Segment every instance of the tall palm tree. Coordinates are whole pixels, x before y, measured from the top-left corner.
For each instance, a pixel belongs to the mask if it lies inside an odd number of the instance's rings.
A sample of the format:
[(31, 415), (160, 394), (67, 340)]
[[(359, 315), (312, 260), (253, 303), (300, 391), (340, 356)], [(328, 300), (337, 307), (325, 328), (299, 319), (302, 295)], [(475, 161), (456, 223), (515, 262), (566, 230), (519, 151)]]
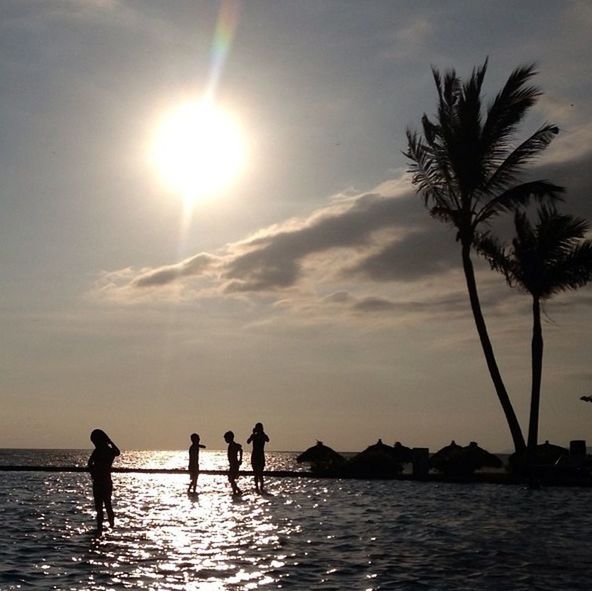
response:
[(481, 308), (471, 255), (475, 237), (494, 217), (528, 203), (533, 198), (539, 201), (559, 199), (562, 188), (544, 180), (517, 182), (525, 165), (546, 148), (558, 131), (557, 126), (546, 124), (516, 146), (513, 142), (517, 127), (541, 94), (538, 88), (528, 84), (536, 72), (533, 65), (516, 68), (485, 112), (482, 106), (481, 89), (487, 66), (487, 60), (481, 67), (474, 69), (469, 79), (463, 83), (453, 69), (443, 75), (432, 69), (438, 96), (438, 109), (434, 121), (423, 115), (422, 120), (423, 134), (407, 130), (408, 150), (405, 155), (411, 160), (412, 181), (434, 217), (451, 225), (456, 229), (472, 312), (489, 371), (509, 427), (516, 451), (525, 449), (524, 437), (500, 373)]
[(488, 235), (480, 238), (477, 248), (487, 258), (494, 269), (503, 273), (509, 285), (516, 287), (532, 296), (533, 329), (531, 347), (532, 371), (531, 400), (528, 439), (528, 455), (532, 460), (535, 456), (537, 447), (543, 354), (543, 342), (541, 320), (541, 303), (557, 293), (582, 287), (592, 279), (592, 240), (585, 240), (586, 233), (590, 230), (590, 224), (583, 219), (559, 213), (553, 208), (542, 206), (538, 211), (538, 221), (534, 227), (524, 212), (515, 212), (516, 235), (510, 248), (503, 247), (498, 240)]

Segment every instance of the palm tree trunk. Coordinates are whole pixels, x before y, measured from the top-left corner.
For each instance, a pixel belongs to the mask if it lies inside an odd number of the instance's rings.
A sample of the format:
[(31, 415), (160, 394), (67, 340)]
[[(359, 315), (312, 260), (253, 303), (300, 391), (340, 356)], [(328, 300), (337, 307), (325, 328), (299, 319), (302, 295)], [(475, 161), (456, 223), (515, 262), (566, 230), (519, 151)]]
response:
[(525, 450), (526, 446), (522, 431), (501, 376), (496, 360), (483, 315), (481, 309), (470, 252), (471, 245), (462, 243), (462, 255), (463, 267), (472, 310), (477, 330), (491, 378), (503, 410), (510, 430), (516, 452), (521, 452)]
[(543, 343), (540, 310), (540, 301), (538, 297), (533, 297), (533, 330), (531, 346), (532, 364), (532, 375), (531, 400), (528, 439), (529, 458), (534, 459), (538, 442), (538, 434), (539, 412), (542, 374), (543, 348)]

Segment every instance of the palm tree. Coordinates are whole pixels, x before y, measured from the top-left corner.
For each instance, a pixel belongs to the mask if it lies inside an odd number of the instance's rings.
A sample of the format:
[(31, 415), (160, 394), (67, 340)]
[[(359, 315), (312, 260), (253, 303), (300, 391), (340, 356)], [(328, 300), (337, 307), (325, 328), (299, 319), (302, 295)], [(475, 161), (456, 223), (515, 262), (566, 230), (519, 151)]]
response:
[(434, 217), (453, 226), (457, 230), (456, 238), (461, 246), (462, 261), (472, 312), (489, 371), (509, 427), (516, 451), (525, 449), (524, 438), (498, 367), (481, 308), (471, 255), (476, 234), (496, 216), (526, 204), (533, 198), (539, 201), (559, 199), (562, 188), (544, 180), (517, 182), (525, 165), (546, 148), (558, 131), (557, 126), (546, 124), (517, 146), (512, 143), (518, 126), (542, 92), (527, 83), (536, 73), (533, 65), (516, 68), (486, 111), (482, 109), (481, 89), (487, 66), (487, 60), (481, 67), (474, 69), (469, 79), (463, 83), (453, 69), (442, 76), (436, 69), (432, 69), (438, 95), (438, 110), (434, 122), (424, 114), (422, 118), (423, 135), (407, 130), (408, 150), (405, 155), (411, 160), (412, 181)]
[(592, 240), (584, 239), (591, 225), (583, 219), (559, 213), (553, 208), (541, 207), (538, 211), (538, 220), (534, 228), (525, 212), (515, 212), (516, 235), (510, 248), (503, 247), (498, 240), (488, 235), (481, 237), (477, 248), (489, 261), (493, 269), (503, 273), (509, 285), (516, 287), (532, 296), (533, 329), (531, 346), (532, 370), (531, 400), (528, 439), (528, 456), (534, 460), (537, 447), (543, 352), (543, 342), (541, 320), (541, 302), (560, 292), (577, 289), (592, 280)]

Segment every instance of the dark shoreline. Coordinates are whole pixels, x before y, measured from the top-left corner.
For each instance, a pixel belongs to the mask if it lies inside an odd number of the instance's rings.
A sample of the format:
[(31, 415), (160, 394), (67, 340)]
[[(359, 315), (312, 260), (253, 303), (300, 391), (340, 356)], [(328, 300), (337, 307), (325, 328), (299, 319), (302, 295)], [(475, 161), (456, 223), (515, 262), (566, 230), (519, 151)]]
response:
[[(493, 473), (487, 472), (477, 473), (467, 477), (452, 477), (439, 474), (429, 474), (424, 478), (417, 478), (410, 474), (398, 474), (387, 477), (379, 477), (357, 476), (329, 473), (317, 473), (302, 471), (279, 470), (277, 471), (265, 471), (264, 476), (272, 478), (337, 479), (350, 480), (390, 480), (438, 483), (481, 484), (479, 483), (527, 486), (525, 480), (516, 478), (506, 473)], [(0, 465), (0, 472), (37, 472), (60, 473), (73, 473), (88, 472), (87, 467), (75, 466), (37, 466), (15, 465)], [(148, 468), (119, 468), (113, 468), (112, 473), (158, 474), (189, 475), (188, 470), (182, 469)], [(592, 487), (592, 480), (576, 478), (553, 478), (548, 481), (544, 480), (541, 484), (545, 486), (580, 487), (588, 488)], [(228, 472), (224, 470), (201, 470), (199, 474), (217, 476), (227, 476)], [(253, 476), (253, 471), (240, 471), (239, 475), (246, 477)]]

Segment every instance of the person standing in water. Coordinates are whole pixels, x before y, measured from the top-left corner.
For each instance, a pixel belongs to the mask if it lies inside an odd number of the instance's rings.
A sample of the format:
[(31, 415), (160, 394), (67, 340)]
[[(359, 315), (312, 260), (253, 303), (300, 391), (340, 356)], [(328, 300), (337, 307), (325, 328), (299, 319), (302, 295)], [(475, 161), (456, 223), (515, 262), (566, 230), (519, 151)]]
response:
[(232, 489), (232, 493), (235, 495), (241, 495), (242, 493), (235, 480), (238, 478), (240, 465), (242, 463), (243, 449), (241, 445), (234, 441), (234, 433), (231, 431), (227, 431), (224, 435), (224, 439), (228, 445), (227, 455), (229, 463), (228, 479)]
[(269, 437), (264, 431), (262, 423), (256, 423), (256, 424), (250, 437), (248, 438), (247, 443), (252, 443), (251, 464), (253, 469), (255, 482), (255, 489), (257, 493), (263, 493), (264, 478), (263, 475), (265, 464), (264, 445), (269, 441)]
[(189, 449), (189, 464), (188, 468), (190, 475), (190, 482), (188, 490), (188, 494), (196, 494), (196, 487), (199, 474), (199, 452), (200, 448), (205, 449), (205, 445), (200, 444), (200, 436), (194, 432), (191, 436), (192, 444)]
[(93, 495), (96, 512), (97, 530), (102, 533), (104, 516), (103, 513), (103, 506), (105, 507), (110, 526), (114, 528), (114, 514), (112, 506), (112, 492), (113, 486), (111, 476), (111, 470), (114, 459), (120, 455), (120, 451), (105, 432), (100, 429), (96, 429), (91, 432), (90, 438), (95, 447), (88, 461), (88, 467), (92, 478), (93, 486)]

